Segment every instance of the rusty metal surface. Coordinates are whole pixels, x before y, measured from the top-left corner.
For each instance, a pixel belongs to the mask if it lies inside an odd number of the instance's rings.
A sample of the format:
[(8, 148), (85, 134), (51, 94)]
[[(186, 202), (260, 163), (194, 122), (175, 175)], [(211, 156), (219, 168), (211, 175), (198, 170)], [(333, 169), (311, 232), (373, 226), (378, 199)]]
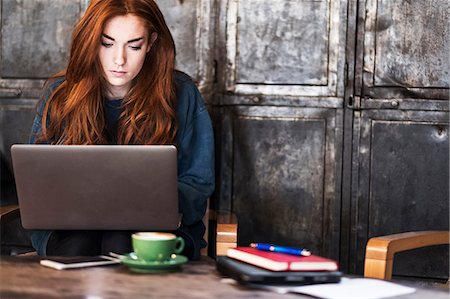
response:
[(397, 1), (379, 0), (377, 7), (376, 30), (376, 45), (375, 49), (377, 58), (375, 65), (375, 85), (398, 85), (410, 87), (449, 87), (449, 75), (450, 63), (448, 59), (441, 59), (450, 53), (449, 28), (449, 10), (444, 8), (449, 5), (447, 0), (431, 0)]
[(239, 1), (238, 10), (236, 53), (236, 83), (262, 83), (266, 84), (327, 85), (328, 52), (328, 35), (329, 13), (328, 1), (283, 1), (273, 2), (253, 0)]
[[(363, 37), (364, 41), (364, 83), (367, 89), (365, 94), (371, 97), (381, 97), (392, 98), (396, 97), (429, 98), (448, 99), (448, 91), (438, 89), (449, 88), (449, 75), (450, 63), (448, 57), (450, 49), (450, 42), (448, 38), (449, 30), (448, 24), (449, 18), (448, 1), (444, 0), (391, 1), (387, 0), (367, 0), (365, 4), (365, 32)], [(375, 87), (385, 87), (380, 89)]]
[(219, 57), (225, 65), (223, 76), (227, 90), (239, 94), (295, 95), (310, 96), (343, 96), (343, 76), (345, 35), (346, 1), (325, 0), (321, 1), (260, 1), (254, 0), (248, 1), (228, 0), (226, 5), (220, 7), (226, 11), (221, 13), (222, 23), (225, 27), (226, 45), (225, 58)]
[[(354, 197), (355, 207), (353, 211), (355, 218), (353, 224), (354, 230), (352, 236), (356, 243), (354, 255), (356, 259), (351, 262), (357, 272), (362, 272), (365, 245), (368, 239), (373, 236), (415, 230), (445, 230), (449, 228), (449, 211), (448, 207), (449, 173), (448, 112), (438, 112), (375, 110), (371, 111), (363, 111), (357, 121), (355, 135), (360, 141), (354, 152), (354, 172), (357, 176), (354, 183), (355, 192)], [(407, 262), (399, 265), (404, 274), (413, 275), (444, 275), (448, 268), (438, 268), (434, 271), (427, 271), (427, 264), (432, 264), (448, 255), (448, 251), (444, 255), (436, 258), (414, 258), (422, 261), (415, 263)]]
[[(233, 209), (241, 220), (239, 237), (240, 243), (245, 244), (252, 242), (265, 242), (290, 245), (302, 242), (303, 246), (317, 252), (321, 249), (324, 241), (322, 237), (324, 221), (322, 215), (324, 207), (323, 198), (325, 124), (324, 120), (309, 120), (296, 119), (244, 117), (236, 119), (234, 125), (235, 132), (233, 186)], [(292, 131), (296, 132), (295, 136)]]
[(342, 98), (328, 97), (314, 97), (313, 99), (309, 98), (292, 96), (258, 95), (238, 96), (227, 95), (222, 97), (221, 98), (220, 105), (244, 105), (267, 106), (279, 106), (302, 107), (332, 108), (336, 108), (337, 109), (342, 108), (344, 103)]
[(376, 99), (364, 99), (361, 109), (384, 109), (405, 110), (428, 111), (449, 111), (449, 100), (430, 99), (422, 99), (400, 98), (387, 99), (381, 98)]
[[(449, 18), (448, 1), (407, 1), (361, 0), (351, 12), (357, 20), (355, 54), (354, 86), (348, 96), (356, 95), (359, 106), (352, 107), (354, 116), (351, 126), (347, 126), (346, 135), (352, 134), (352, 138), (344, 144), (352, 146), (352, 158), (344, 166), (344, 171), (350, 171), (350, 175), (344, 178), (345, 182), (350, 182), (349, 203), (343, 206), (343, 211), (350, 209), (347, 225), (349, 233), (348, 258), (342, 260), (347, 263), (349, 273), (362, 273), (365, 245), (369, 237), (388, 233), (416, 229), (427, 229), (433, 223), (442, 229), (448, 229), (448, 147), (449, 99), (448, 82), (449, 59), (448, 22)], [(448, 248), (441, 248), (434, 252), (402, 253), (394, 266), (394, 274), (420, 275), (430, 277), (442, 277), (448, 267), (431, 270), (429, 265), (442, 264), (442, 260), (430, 258), (437, 256), (448, 259)], [(392, 162), (386, 162), (390, 153), (404, 151), (404, 155)], [(415, 209), (401, 209), (415, 204)], [(420, 262), (412, 264), (411, 259)]]
[(65, 67), (72, 28), (80, 14), (81, 7), (79, 1), (65, 1), (61, 0), (55, 1), (46, 0), (32, 1), (25, 1), (3, 0), (2, 5), (1, 21), (2, 25), (1, 46), (2, 55), (1, 66), (1, 78), (45, 78)]
[(221, 167), (228, 168), (222, 171), (221, 183), (231, 187), (232, 192), (228, 201), (229, 207), (224, 206), (225, 202), (221, 202), (221, 209), (231, 209), (237, 214), (239, 221), (239, 244), (261, 241), (288, 244), (304, 244), (316, 252), (338, 258), (339, 223), (340, 208), (339, 201), (336, 197), (339, 178), (334, 177), (339, 166), (341, 146), (340, 142), (341, 132), (335, 130), (340, 127), (342, 119), (339, 110), (318, 108), (266, 107), (237, 106), (222, 110), (222, 115), (227, 115), (223, 120), (223, 126), (229, 129), (223, 137)]
[[(427, 123), (404, 121), (383, 121), (373, 120), (371, 124), (372, 134), (371, 141), (371, 170), (370, 183), (372, 190), (369, 200), (369, 236), (412, 230), (427, 229), (431, 230), (448, 229), (449, 204), (447, 200), (449, 194), (448, 183), (445, 179), (448, 175), (449, 149), (448, 123), (431, 122)], [(422, 214), (426, 221), (417, 219), (418, 214)], [(396, 215), (401, 215), (401, 219), (397, 219)]]

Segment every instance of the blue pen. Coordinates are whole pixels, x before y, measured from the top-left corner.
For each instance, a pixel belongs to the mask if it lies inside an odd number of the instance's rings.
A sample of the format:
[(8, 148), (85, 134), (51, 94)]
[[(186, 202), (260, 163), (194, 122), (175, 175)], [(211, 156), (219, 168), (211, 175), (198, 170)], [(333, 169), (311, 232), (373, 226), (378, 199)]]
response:
[(305, 249), (287, 247), (268, 244), (262, 243), (252, 243), (251, 242), (250, 247), (260, 250), (264, 251), (268, 251), (282, 253), (293, 255), (304, 256), (310, 256), (311, 252)]

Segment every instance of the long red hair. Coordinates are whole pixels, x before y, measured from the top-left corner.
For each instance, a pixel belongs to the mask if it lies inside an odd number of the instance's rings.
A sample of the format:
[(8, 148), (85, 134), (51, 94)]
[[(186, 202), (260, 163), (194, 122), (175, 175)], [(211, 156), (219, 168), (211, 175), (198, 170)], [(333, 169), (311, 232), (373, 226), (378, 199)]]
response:
[(64, 76), (65, 80), (49, 97), (43, 111), (42, 120), (42, 134), (37, 142), (48, 142), (54, 144), (107, 144), (103, 102), (105, 81), (98, 54), (101, 42), (101, 37), (106, 22), (113, 17), (130, 14), (140, 17), (144, 22), (149, 34), (156, 32), (158, 36), (146, 56), (142, 69), (133, 81), (131, 89), (123, 100), (123, 111), (120, 115), (117, 140), (119, 144), (167, 144), (174, 143), (177, 127), (175, 110), (176, 102), (174, 78), (175, 52), (175, 44), (161, 12), (153, 0), (92, 0), (85, 13), (74, 28), (69, 61), (67, 69), (53, 76), (52, 78)]

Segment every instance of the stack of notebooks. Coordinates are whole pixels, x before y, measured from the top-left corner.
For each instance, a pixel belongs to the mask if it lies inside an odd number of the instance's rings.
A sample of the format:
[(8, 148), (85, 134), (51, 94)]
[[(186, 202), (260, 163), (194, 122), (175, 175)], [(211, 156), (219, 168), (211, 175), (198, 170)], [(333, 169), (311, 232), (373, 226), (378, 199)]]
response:
[(339, 282), (342, 274), (339, 270), (337, 262), (330, 259), (314, 255), (296, 255), (262, 250), (251, 247), (238, 247), (229, 249), (226, 256), (217, 257), (217, 270), (223, 274), (245, 284), (284, 284), (303, 285), (323, 283), (334, 283)]

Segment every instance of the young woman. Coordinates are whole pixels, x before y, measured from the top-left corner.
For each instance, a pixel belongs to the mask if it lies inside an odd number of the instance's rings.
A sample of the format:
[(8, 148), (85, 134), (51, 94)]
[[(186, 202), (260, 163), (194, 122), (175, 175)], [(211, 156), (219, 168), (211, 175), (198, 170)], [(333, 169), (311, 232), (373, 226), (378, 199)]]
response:
[[(200, 93), (187, 75), (175, 71), (175, 48), (173, 39), (161, 12), (153, 0), (92, 0), (86, 12), (74, 29), (68, 66), (66, 70), (57, 74), (47, 82), (32, 129), (31, 143), (68, 144), (176, 144), (178, 151), (178, 174), (179, 206), (183, 215), (181, 227), (175, 233), (185, 238), (186, 246), (184, 254), (193, 259), (199, 258), (200, 249), (207, 244), (203, 239), (205, 228), (202, 221), (206, 208), (207, 199), (214, 190), (214, 162), (213, 135), (211, 122)], [(45, 231), (41, 230), (31, 232), (32, 243), (39, 255), (96, 255), (112, 251), (125, 253), (131, 251), (131, 231)]]

